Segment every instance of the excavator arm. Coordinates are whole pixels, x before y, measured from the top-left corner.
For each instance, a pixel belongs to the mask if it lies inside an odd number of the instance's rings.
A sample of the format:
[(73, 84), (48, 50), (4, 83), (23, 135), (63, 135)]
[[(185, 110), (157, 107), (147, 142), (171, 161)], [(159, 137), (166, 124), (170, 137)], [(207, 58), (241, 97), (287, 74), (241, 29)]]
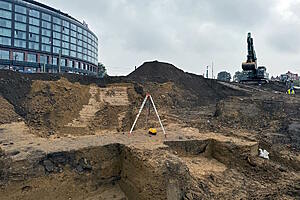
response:
[(251, 33), (248, 33), (247, 42), (248, 46), (248, 50), (247, 61), (243, 63), (242, 62), (242, 66), (243, 70), (253, 70), (253, 71), (257, 69), (257, 61), (256, 54), (254, 48), (254, 44), (252, 36), (251, 38)]

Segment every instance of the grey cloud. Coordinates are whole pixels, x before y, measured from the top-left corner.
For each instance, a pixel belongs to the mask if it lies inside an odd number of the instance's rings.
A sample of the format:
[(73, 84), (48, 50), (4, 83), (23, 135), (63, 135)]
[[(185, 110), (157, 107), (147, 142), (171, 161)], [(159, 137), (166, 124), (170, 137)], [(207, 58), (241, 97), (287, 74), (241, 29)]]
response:
[(238, 69), (246, 54), (246, 33), (251, 30), (255, 36), (255, 43), (261, 60), (271, 67), (271, 73), (281, 73), (282, 67), (277, 63), (290, 63), (294, 65), (297, 61), (293, 55), (290, 60), (274, 61), (270, 54), (290, 53), (299, 52), (298, 45), (300, 48), (298, 37), (300, 29), (298, 25), (293, 23), (284, 25), (277, 19), (281, 17), (273, 10), (278, 1), (271, 0), (152, 0), (78, 0), (42, 0), (42, 2), (58, 8), (79, 19), (84, 19), (99, 37), (99, 60), (111, 67), (108, 70), (110, 74), (128, 74), (133, 66), (137, 65), (146, 60), (162, 59), (177, 64), (185, 70), (202, 74), (206, 66), (213, 60), (217, 63), (215, 71), (223, 70), (225, 65), (231, 73)]

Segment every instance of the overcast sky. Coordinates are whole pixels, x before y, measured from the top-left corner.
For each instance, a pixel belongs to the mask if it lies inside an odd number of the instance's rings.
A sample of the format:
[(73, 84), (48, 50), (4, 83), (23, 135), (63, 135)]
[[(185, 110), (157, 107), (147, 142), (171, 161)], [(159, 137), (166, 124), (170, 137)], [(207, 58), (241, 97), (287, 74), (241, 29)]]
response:
[(207, 65), (211, 66), (214, 61), (214, 73), (224, 70), (232, 73), (241, 69), (241, 63), (246, 60), (247, 48), (246, 39), (248, 31), (252, 32), (259, 65), (265, 65), (272, 76), (290, 71), (300, 73), (300, 0), (41, 0), (41, 2), (61, 10), (80, 20), (88, 23), (89, 27), (99, 37), (99, 61), (107, 65), (109, 75), (125, 75), (131, 72), (135, 66), (139, 66), (146, 61), (157, 60), (171, 63), (185, 71), (200, 74), (204, 73)]

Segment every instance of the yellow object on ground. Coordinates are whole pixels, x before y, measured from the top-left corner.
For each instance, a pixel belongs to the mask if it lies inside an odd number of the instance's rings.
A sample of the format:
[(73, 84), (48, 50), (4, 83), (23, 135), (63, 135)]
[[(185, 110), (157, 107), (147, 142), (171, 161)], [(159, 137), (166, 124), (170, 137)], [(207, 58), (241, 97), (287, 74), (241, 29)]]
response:
[(150, 128), (149, 130), (149, 134), (154, 135), (158, 134), (157, 133), (157, 130), (154, 128)]

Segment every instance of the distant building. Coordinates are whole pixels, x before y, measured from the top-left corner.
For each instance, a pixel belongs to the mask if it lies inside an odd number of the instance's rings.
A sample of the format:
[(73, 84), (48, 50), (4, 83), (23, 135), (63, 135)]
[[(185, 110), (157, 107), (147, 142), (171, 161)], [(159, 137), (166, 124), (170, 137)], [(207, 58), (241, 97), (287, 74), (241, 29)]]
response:
[(33, 0), (0, 0), (0, 68), (11, 69), (21, 72), (29, 73), (42, 72), (55, 73), (62, 72), (75, 73), (87, 75), (98, 75), (98, 37), (87, 27), (86, 23), (82, 23), (69, 15), (51, 7)]
[(295, 81), (299, 80), (299, 75), (297, 74), (291, 73), (293, 72), (288, 71), (287, 73), (283, 74), (280, 76), (280, 80), (284, 82), (287, 81)]
[(285, 74), (288, 76), (290, 80), (295, 81), (295, 80), (299, 80), (299, 78), (298, 74), (293, 74), (293, 73), (289, 71)]

